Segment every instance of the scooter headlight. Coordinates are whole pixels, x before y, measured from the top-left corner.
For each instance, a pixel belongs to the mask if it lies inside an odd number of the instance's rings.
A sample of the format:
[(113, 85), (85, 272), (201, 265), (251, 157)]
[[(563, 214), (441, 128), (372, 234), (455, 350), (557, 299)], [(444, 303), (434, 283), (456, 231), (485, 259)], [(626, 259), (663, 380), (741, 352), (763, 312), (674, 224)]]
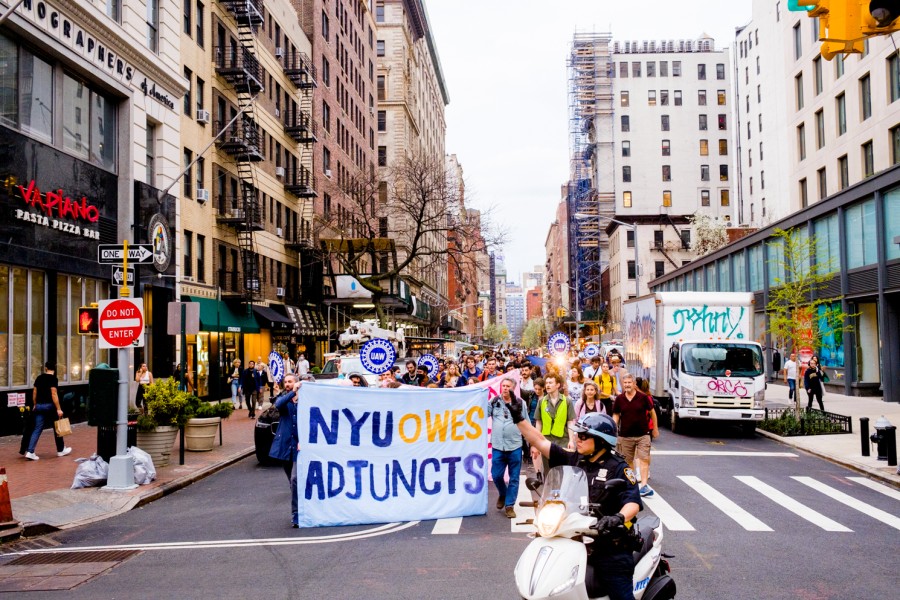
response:
[(551, 501), (544, 504), (537, 515), (535, 524), (539, 535), (542, 537), (551, 537), (556, 533), (566, 514), (566, 507), (564, 502), (558, 501)]
[(549, 596), (554, 596), (568, 591), (574, 587), (577, 581), (579, 569), (579, 565), (575, 565), (572, 570), (569, 578), (564, 582), (550, 591)]

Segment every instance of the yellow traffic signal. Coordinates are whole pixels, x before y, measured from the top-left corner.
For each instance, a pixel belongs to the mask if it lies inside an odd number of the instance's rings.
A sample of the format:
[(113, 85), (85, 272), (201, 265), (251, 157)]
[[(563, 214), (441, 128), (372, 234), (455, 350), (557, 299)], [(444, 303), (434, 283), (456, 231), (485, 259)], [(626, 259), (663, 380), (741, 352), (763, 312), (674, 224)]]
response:
[(862, 13), (862, 32), (869, 36), (889, 34), (900, 30), (900, 4), (894, 0), (873, 0), (868, 2), (863, 2)]
[(483, 317), (483, 309), (482, 307), (478, 307), (477, 310), (477, 316), (479, 317)]
[(799, 6), (814, 7), (808, 13), (810, 17), (819, 19), (819, 38), (822, 42), (820, 51), (823, 58), (830, 60), (836, 55), (842, 53), (862, 53), (864, 49), (864, 40), (866, 36), (862, 30), (862, 8), (859, 0), (798, 0)]
[(559, 307), (557, 310), (557, 317), (561, 318), (567, 316), (568, 314), (567, 310), (563, 307)]

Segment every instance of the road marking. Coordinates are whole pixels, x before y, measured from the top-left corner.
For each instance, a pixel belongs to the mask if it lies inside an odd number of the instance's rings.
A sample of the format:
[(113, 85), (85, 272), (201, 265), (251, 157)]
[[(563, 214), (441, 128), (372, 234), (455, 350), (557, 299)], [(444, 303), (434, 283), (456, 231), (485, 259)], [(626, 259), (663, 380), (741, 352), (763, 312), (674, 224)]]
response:
[(680, 479), (697, 492), (708, 500), (717, 508), (740, 525), (746, 530), (751, 531), (773, 531), (767, 525), (743, 509), (731, 500), (697, 477), (693, 476), (679, 476)]
[(900, 501), (900, 491), (872, 481), (863, 477), (847, 477), (847, 479), (854, 481), (854, 482), (864, 486)]
[(652, 454), (654, 457), (659, 456), (716, 456), (739, 457), (766, 457), (789, 458), (795, 458), (799, 456), (796, 453), (786, 452), (756, 452), (734, 451), (691, 451), (661, 450), (653, 449)]
[(852, 532), (852, 530), (810, 508), (769, 485), (752, 476), (735, 476), (736, 479), (761, 493), (789, 511), (827, 531), (836, 532)]
[(897, 517), (854, 498), (836, 489), (805, 476), (793, 476), (792, 478), (803, 484), (816, 490), (847, 506), (865, 514), (894, 528), (900, 530), (900, 518)]
[[(524, 475), (520, 477), (520, 484), (514, 509), (516, 513), (516, 517), (510, 520), (511, 533), (531, 533), (537, 531), (533, 523), (536, 515), (534, 507), (523, 507), (519, 506), (519, 502), (532, 502), (533, 500), (531, 491), (525, 485), (526, 478)], [(531, 524), (524, 523), (529, 519), (533, 520)]]
[(458, 534), (462, 523), (462, 517), (454, 517), (450, 518), (438, 519), (435, 523), (432, 531), (432, 535), (441, 535)]
[(655, 491), (654, 496), (642, 498), (642, 502), (648, 506), (661, 521), (665, 527), (671, 531), (695, 531), (694, 527), (666, 501), (660, 496), (658, 491)]
[(418, 525), (420, 521), (413, 521), (405, 523), (392, 523), (361, 531), (327, 536), (314, 536), (299, 538), (279, 538), (199, 541), (112, 545), (102, 546), (64, 547), (29, 550), (0, 555), (0, 557), (33, 554), (51, 554), (61, 552), (91, 552), (115, 550), (140, 550), (144, 551), (159, 550), (184, 550), (281, 546), (303, 545), (321, 543), (327, 543), (362, 539), (384, 535), (400, 531)]

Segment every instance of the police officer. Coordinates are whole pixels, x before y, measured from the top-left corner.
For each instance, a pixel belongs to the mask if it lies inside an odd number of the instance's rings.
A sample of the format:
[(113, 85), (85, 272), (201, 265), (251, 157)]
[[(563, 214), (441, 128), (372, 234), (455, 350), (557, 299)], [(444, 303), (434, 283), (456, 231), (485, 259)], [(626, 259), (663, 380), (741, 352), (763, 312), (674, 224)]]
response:
[[(636, 515), (643, 508), (636, 477), (624, 459), (613, 452), (617, 439), (617, 429), (614, 420), (606, 414), (588, 413), (570, 426), (577, 436), (575, 453), (571, 453), (545, 439), (537, 429), (530, 424), (518, 405), (514, 404), (509, 407), (512, 418), (527, 441), (549, 459), (550, 467), (569, 465), (583, 469), (588, 477), (590, 502), (601, 506), (598, 521), (594, 527), (599, 531), (589, 557), (586, 577), (587, 591), (590, 598), (608, 595), (611, 600), (633, 600), (633, 579), (634, 565), (631, 541), (627, 532), (635, 522)], [(608, 479), (623, 479), (627, 483), (623, 488), (606, 493), (605, 484)]]

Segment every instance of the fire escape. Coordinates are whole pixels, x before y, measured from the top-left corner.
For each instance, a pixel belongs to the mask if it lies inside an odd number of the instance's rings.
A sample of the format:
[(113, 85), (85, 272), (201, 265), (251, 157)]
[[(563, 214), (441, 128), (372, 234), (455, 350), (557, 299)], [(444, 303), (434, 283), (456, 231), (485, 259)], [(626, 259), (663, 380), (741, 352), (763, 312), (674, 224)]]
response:
[(316, 86), (316, 71), (309, 56), (301, 52), (295, 50), (283, 55), (283, 68), (285, 74), (297, 88), (299, 96), (299, 103), (285, 108), (283, 120), (285, 133), (297, 142), (301, 160), (286, 165), (283, 178), (285, 191), (300, 199), (300, 218), (295, 230), (286, 232), (285, 246), (296, 251), (313, 248), (312, 227), (314, 215), (314, 204), (311, 199), (317, 196), (316, 180), (312, 173), (314, 145), (317, 141), (318, 125), (313, 120), (313, 90)]
[[(228, 46), (215, 48), (216, 73), (234, 87), (241, 116), (218, 141), (219, 148), (234, 158), (239, 179), (240, 209), (234, 210), (219, 218), (219, 222), (233, 225), (236, 229), (242, 270), (243, 286), (241, 297), (246, 302), (258, 301), (261, 290), (259, 257), (255, 243), (254, 232), (262, 229), (261, 209), (255, 180), (253, 163), (261, 160), (259, 127), (254, 118), (254, 103), (256, 95), (263, 89), (261, 70), (256, 48), (256, 32), (263, 22), (262, 0), (225, 0), (222, 4), (233, 16), (236, 22), (238, 35), (236, 41), (232, 40)], [(222, 115), (222, 127), (227, 122)]]

